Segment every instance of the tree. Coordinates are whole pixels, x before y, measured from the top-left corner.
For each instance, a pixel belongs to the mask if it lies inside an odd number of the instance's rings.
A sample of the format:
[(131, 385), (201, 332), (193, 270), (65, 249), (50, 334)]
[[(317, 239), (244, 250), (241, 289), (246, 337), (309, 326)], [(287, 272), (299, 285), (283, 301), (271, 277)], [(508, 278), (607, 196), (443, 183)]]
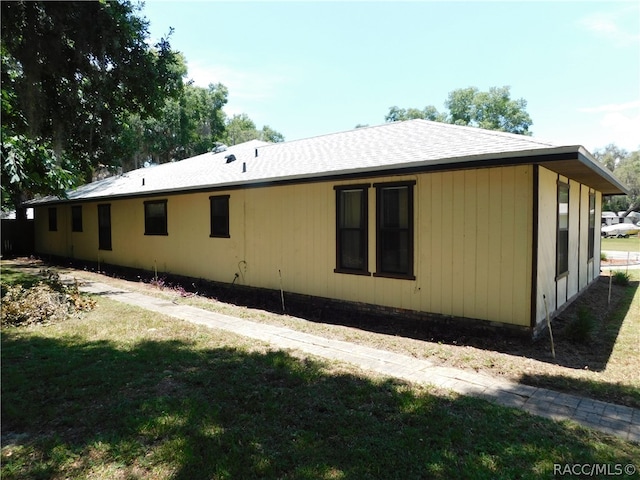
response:
[(284, 136), (270, 127), (265, 125), (262, 130), (258, 130), (254, 122), (249, 118), (247, 114), (237, 114), (227, 121), (226, 126), (226, 133), (225, 142), (230, 145), (234, 145), (256, 139), (271, 142), (280, 142), (284, 141)]
[(64, 194), (64, 190), (75, 182), (90, 180), (95, 167), (112, 164), (114, 145), (129, 114), (133, 112), (143, 119), (157, 114), (168, 97), (179, 95), (182, 89), (182, 77), (186, 72), (165, 38), (152, 47), (147, 44), (148, 33), (146, 21), (135, 14), (140, 9), (127, 0), (106, 2), (44, 2), (14, 1), (1, 3), (2, 111), (2, 202), (17, 208), (23, 199), (36, 194)]
[(130, 114), (126, 126), (119, 138), (123, 171), (138, 168), (145, 161), (150, 160), (156, 163), (162, 163), (182, 159), (210, 151), (215, 143), (224, 136), (226, 118), (222, 108), (227, 103), (228, 91), (223, 84), (210, 84), (208, 88), (197, 87), (187, 83), (180, 97), (167, 99), (159, 114), (155, 117), (141, 119), (138, 114)]
[(389, 112), (384, 119), (389, 122), (420, 118), (435, 121), (460, 125), (465, 125), (526, 135), (531, 135), (529, 128), (533, 122), (526, 110), (527, 103), (524, 99), (512, 100), (510, 96), (510, 87), (491, 87), (488, 92), (481, 92), (475, 87), (462, 88), (450, 92), (445, 103), (448, 112), (439, 112), (434, 106), (430, 105), (421, 110), (416, 108), (402, 109), (396, 106), (390, 107)]
[(594, 151), (594, 157), (615, 174), (622, 183), (628, 187), (630, 195), (626, 196), (625, 195), (608, 197), (604, 202), (603, 209), (616, 212), (621, 211), (625, 212), (623, 216), (627, 216), (631, 211), (640, 211), (640, 150), (629, 153), (613, 144), (609, 144), (603, 148)]

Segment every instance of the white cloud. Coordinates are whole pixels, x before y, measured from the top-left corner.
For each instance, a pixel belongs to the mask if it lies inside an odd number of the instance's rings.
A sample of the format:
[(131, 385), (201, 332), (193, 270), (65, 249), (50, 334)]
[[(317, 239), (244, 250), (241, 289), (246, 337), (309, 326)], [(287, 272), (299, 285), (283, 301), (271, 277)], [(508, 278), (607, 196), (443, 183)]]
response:
[(282, 91), (295, 82), (295, 71), (289, 68), (275, 65), (250, 69), (237, 68), (230, 65), (212, 65), (198, 61), (188, 62), (188, 79), (193, 81), (194, 85), (207, 88), (209, 84), (222, 83), (229, 91), (228, 102), (223, 109), (228, 116), (245, 113), (254, 121), (259, 122), (264, 115), (263, 111), (271, 104), (286, 93)]
[(583, 112), (589, 113), (600, 112), (618, 112), (633, 109), (640, 108), (640, 100), (636, 100), (630, 102), (615, 104), (606, 104), (598, 106), (592, 107), (586, 107), (578, 109), (578, 111)]
[(628, 150), (636, 150), (640, 149), (640, 112), (633, 115), (626, 115), (619, 112), (612, 112), (604, 115), (601, 119), (600, 124), (602, 128), (601, 135), (606, 138), (610, 138), (612, 140), (603, 144), (614, 143), (619, 146)]
[[(602, 38), (608, 39), (619, 46), (637, 45), (640, 40), (640, 32), (637, 31), (637, 22), (635, 21), (640, 13), (637, 5), (632, 4), (616, 11), (598, 12), (579, 19), (578, 23), (588, 30)], [(630, 25), (624, 24), (626, 20), (630, 20), (634, 23)]]

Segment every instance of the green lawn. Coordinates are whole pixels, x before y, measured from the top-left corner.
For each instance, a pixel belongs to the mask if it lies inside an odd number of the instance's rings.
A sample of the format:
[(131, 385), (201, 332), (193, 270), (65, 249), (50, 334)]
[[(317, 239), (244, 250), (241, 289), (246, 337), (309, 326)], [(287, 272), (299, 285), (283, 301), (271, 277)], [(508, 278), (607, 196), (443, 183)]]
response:
[(623, 238), (601, 238), (601, 251), (619, 251), (640, 252), (640, 237), (636, 236), (635, 237)]
[(231, 334), (185, 323), (99, 297), (97, 309), (55, 325), (2, 329), (2, 476), (3, 480), (64, 478), (219, 479), (284, 478), (307, 479), (348, 479), (553, 478), (553, 463), (639, 464), (640, 446), (565, 422), (559, 423), (485, 402), (399, 381), (369, 376), (348, 366), (296, 356)]

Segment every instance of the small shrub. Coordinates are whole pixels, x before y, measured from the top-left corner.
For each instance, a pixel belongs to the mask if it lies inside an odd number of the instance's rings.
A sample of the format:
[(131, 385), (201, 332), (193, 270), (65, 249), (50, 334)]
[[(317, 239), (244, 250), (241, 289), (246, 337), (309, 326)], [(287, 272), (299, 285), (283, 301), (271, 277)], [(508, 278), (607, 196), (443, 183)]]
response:
[(614, 271), (613, 274), (612, 282), (617, 285), (625, 286), (629, 285), (630, 280), (630, 276), (628, 273), (620, 271)]
[(602, 252), (600, 254), (600, 260), (603, 261), (607, 261), (608, 259), (608, 257), (606, 253)]
[(585, 307), (580, 307), (577, 313), (577, 317), (567, 325), (564, 333), (567, 339), (579, 343), (585, 343), (591, 340), (596, 324), (595, 318), (592, 313), (588, 311)]

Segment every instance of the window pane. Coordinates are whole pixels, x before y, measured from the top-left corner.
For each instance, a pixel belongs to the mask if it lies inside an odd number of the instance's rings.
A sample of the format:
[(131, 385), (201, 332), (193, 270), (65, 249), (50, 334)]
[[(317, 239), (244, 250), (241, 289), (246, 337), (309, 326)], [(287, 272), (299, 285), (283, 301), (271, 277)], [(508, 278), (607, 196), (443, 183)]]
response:
[(82, 226), (82, 206), (71, 206), (72, 220), (72, 232), (82, 232), (83, 227)]
[(344, 228), (358, 228), (362, 226), (362, 200), (363, 190), (342, 190), (341, 195), (340, 226)]
[(167, 235), (167, 201), (156, 201), (154, 202), (145, 202), (144, 206), (145, 208), (145, 235)]
[(557, 275), (558, 275), (568, 272), (568, 265), (569, 217), (569, 185), (562, 183), (558, 183), (558, 221), (557, 244)]
[(364, 248), (363, 239), (363, 231), (359, 229), (346, 229), (341, 231), (340, 268), (349, 269), (363, 270), (365, 267)]
[(397, 185), (378, 185), (378, 198), (377, 212), (378, 219), (377, 244), (377, 264), (378, 274), (385, 274), (413, 276), (413, 211), (412, 207), (413, 197), (413, 183)]
[(390, 273), (407, 273), (409, 270), (409, 238), (407, 230), (394, 230), (382, 232), (380, 239), (382, 243), (381, 248), (381, 263), (382, 271)]
[(211, 236), (216, 237), (229, 237), (229, 196), (220, 196), (218, 197), (210, 197), (210, 208)]
[(111, 233), (110, 210), (110, 205), (98, 205), (98, 217), (99, 239), (99, 249), (106, 250), (111, 250), (112, 247), (111, 242)]
[(384, 188), (382, 192), (382, 228), (408, 228), (409, 219), (408, 210), (408, 187), (403, 186), (399, 187), (394, 187)]
[(49, 231), (57, 231), (57, 210), (54, 206), (54, 208), (49, 208), (48, 211), (48, 217)]
[(336, 188), (336, 225), (337, 235), (336, 256), (337, 270), (356, 273), (367, 273), (368, 258), (367, 243), (367, 186), (353, 186), (349, 188)]

